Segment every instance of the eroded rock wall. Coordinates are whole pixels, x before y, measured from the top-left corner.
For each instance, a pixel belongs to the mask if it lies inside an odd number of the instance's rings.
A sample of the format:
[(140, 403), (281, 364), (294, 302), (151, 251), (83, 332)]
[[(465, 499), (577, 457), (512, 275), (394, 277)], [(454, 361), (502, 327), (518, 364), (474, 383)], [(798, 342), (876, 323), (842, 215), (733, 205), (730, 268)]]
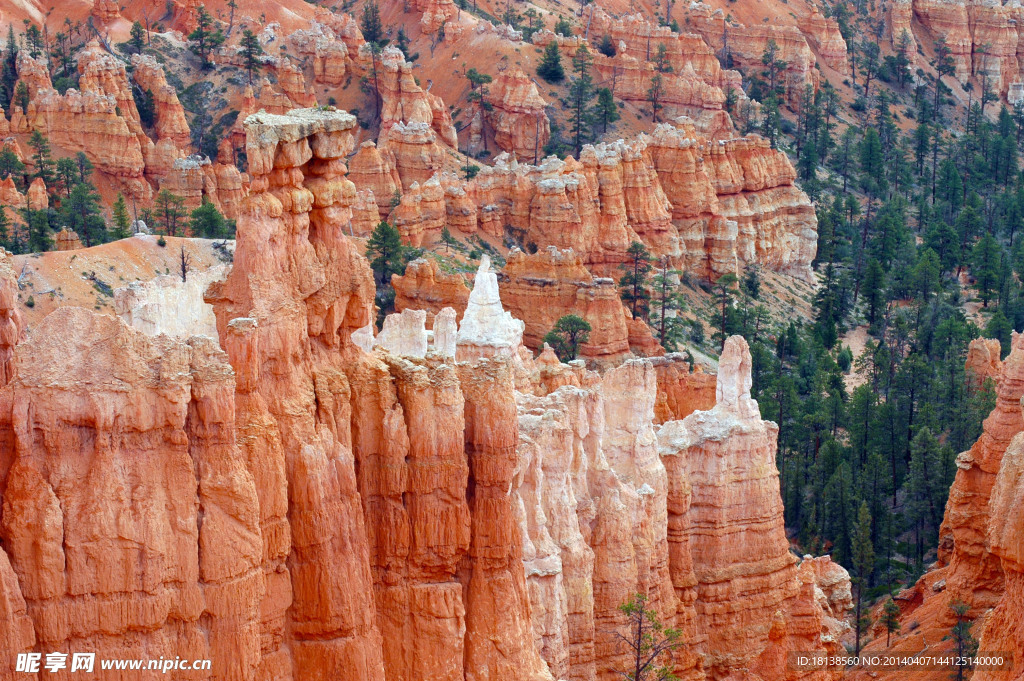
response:
[[(833, 570), (801, 568), (785, 549), (771, 425), (761, 421), (749, 396), (749, 357), (738, 339), (729, 340), (713, 410), (662, 425), (660, 433), (686, 432), (667, 441), (654, 428), (660, 373), (649, 360), (631, 360), (600, 375), (544, 354), (536, 361), (522, 347), (525, 325), (503, 308), (498, 278), (484, 257), (456, 334), (454, 309), (438, 312), (429, 344), (423, 311), (402, 313), (400, 343), (373, 338), (374, 288), (369, 266), (346, 230), (358, 193), (345, 175), (355, 118), (342, 112), (317, 109), (251, 116), (245, 121), (252, 190), (240, 206), (234, 266), (226, 279), (208, 288), (219, 339), (144, 334), (118, 319), (75, 308), (58, 309), (20, 344), (12, 271), (0, 290), (5, 388), (0, 388), (0, 610), (3, 653), (83, 647), (108, 657), (176, 655), (214, 659), (215, 670), (202, 679), (394, 679), (540, 681), (613, 678), (626, 661), (613, 631), (624, 623), (618, 606), (640, 591), (665, 622), (683, 627), (688, 644), (675, 658), (679, 674), (693, 680), (757, 666), (763, 680), (781, 679), (771, 661), (798, 644), (828, 650), (825, 607), (842, 610), (842, 598), (817, 598), (816, 585), (843, 583)], [(649, 191), (644, 185), (622, 189), (625, 208)], [(523, 280), (543, 269), (543, 258), (521, 262)], [(739, 623), (764, 616), (775, 636)], [(762, 547), (756, 555), (733, 551), (735, 540)], [(577, 163), (580, 192), (591, 180)], [(744, 475), (723, 478), (726, 467)]]

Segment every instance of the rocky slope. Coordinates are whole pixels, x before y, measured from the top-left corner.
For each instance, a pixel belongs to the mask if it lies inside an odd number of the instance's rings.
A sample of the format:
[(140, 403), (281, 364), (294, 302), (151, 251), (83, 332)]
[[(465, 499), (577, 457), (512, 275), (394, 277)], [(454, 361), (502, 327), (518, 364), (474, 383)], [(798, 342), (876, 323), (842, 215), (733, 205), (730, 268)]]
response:
[[(765, 681), (799, 676), (778, 663), (788, 650), (833, 650), (844, 576), (825, 559), (798, 563), (786, 548), (774, 456), (774, 425), (761, 421), (749, 394), (749, 355), (742, 339), (729, 340), (717, 381), (715, 408), (654, 428), (659, 372), (649, 360), (632, 360), (602, 375), (521, 350), (523, 324), (501, 308), (497, 277), (482, 264), (456, 336), (453, 312), (441, 311), (428, 337), (424, 313), (407, 312), (397, 326), (425, 353), (365, 352), (362, 336), (373, 338), (373, 285), (369, 267), (342, 227), (358, 197), (344, 172), (356, 119), (342, 112), (303, 110), (284, 116), (257, 114), (246, 121), (252, 190), (241, 205), (234, 268), (207, 292), (220, 338), (149, 336), (113, 317), (69, 306), (52, 313), (21, 343), (11, 270), (6, 268), (0, 304), (7, 330), (0, 337), (6, 385), (0, 391), (0, 628), (5, 677), (17, 651), (90, 648), (103, 657), (211, 657), (210, 679), (611, 679), (624, 660), (611, 631), (622, 622), (617, 606), (640, 590), (664, 620), (687, 632), (675, 666), (688, 679), (719, 678), (751, 668)], [(750, 551), (714, 551), (725, 543)]]

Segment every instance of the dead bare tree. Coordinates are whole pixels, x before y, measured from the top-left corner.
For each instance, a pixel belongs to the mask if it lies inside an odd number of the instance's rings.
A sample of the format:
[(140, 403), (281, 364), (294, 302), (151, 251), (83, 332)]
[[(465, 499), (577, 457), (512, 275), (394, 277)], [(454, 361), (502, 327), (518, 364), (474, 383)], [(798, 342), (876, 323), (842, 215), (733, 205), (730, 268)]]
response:
[(180, 247), (180, 275), (183, 283), (187, 281), (187, 275), (190, 268), (191, 261), (191, 257), (186, 251), (183, 244)]

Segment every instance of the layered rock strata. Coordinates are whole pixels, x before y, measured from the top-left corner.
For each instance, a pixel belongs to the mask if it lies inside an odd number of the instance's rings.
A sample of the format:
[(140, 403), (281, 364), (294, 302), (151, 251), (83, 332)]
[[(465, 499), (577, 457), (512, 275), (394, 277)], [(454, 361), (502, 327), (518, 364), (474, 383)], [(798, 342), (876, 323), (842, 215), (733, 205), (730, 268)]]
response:
[(957, 473), (950, 490), (940, 534), (939, 562), (950, 565), (945, 580), (948, 599), (957, 599), (967, 603), (975, 614), (994, 606), (1004, 593), (1004, 577), (999, 556), (994, 555), (988, 542), (989, 525), (993, 520), (989, 505), (994, 483), (1001, 467), (1003, 456), (1014, 437), (1024, 429), (1020, 404), (1024, 391), (1024, 335), (1014, 334), (1011, 352), (1002, 365), (997, 381), (995, 408), (984, 422), (982, 435), (969, 451), (960, 453), (956, 458)]
[[(613, 631), (624, 622), (618, 607), (635, 592), (645, 593), (663, 621), (683, 628), (688, 645), (676, 655), (676, 669), (686, 680), (750, 669), (767, 681), (784, 678), (776, 659), (788, 649), (831, 650), (825, 608), (843, 610), (842, 575), (833, 569), (800, 566), (786, 552), (770, 431), (749, 396), (749, 358), (738, 338), (726, 345), (715, 408), (654, 429), (659, 373), (649, 360), (632, 360), (602, 376), (544, 354), (536, 363), (521, 347), (525, 325), (502, 307), (497, 276), (483, 258), (458, 329), (453, 309), (436, 313), (431, 340), (424, 311), (406, 310), (374, 338), (374, 287), (370, 268), (346, 229), (358, 194), (344, 173), (356, 120), (346, 113), (316, 109), (250, 116), (245, 122), (252, 189), (240, 207), (233, 269), (208, 289), (219, 341), (194, 335), (202, 324), (152, 336), (88, 309), (60, 308), (21, 343), (13, 271), (0, 267), (0, 352), (6, 385), (0, 392), (0, 639), (4, 653), (89, 648), (103, 657), (151, 656), (209, 658), (222, 665), (196, 679), (383, 679), (551, 681), (556, 678), (608, 680), (626, 660)], [(761, 628), (740, 625), (764, 616), (777, 636), (768, 642)], [(759, 547), (739, 556), (737, 545)]]
[[(767, 679), (787, 674), (784, 663), (786, 651), (815, 649), (834, 654), (843, 650), (831, 631), (844, 628), (837, 622), (832, 624), (815, 597), (815, 571), (799, 570), (786, 538), (775, 458), (777, 425), (761, 420), (757, 404), (750, 396), (750, 354), (743, 338), (728, 338), (720, 360), (714, 409), (694, 412), (681, 421), (667, 422), (658, 431), (658, 441), (670, 480), (677, 481), (669, 492), (668, 529), (670, 540), (688, 548), (693, 567), (682, 560), (673, 563), (673, 582), (681, 599), (694, 603), (696, 627), (710, 678), (725, 678), (732, 669), (747, 668)], [(827, 674), (837, 679), (843, 671), (832, 667)], [(723, 504), (721, 499), (735, 499), (743, 502)], [(680, 496), (690, 498), (679, 504)]]

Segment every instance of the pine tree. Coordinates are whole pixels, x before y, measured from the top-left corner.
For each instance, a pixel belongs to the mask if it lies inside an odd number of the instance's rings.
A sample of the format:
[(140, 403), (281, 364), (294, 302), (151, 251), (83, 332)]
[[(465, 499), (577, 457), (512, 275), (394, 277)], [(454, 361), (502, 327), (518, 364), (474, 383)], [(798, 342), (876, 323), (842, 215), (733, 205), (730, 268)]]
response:
[(204, 197), (202, 204), (191, 212), (189, 224), (192, 235), (210, 239), (219, 239), (228, 237), (227, 221), (214, 204)]
[(129, 44), (136, 53), (141, 53), (145, 46), (146, 32), (140, 21), (134, 21), (130, 30), (130, 35)]
[(872, 79), (877, 76), (881, 65), (879, 45), (875, 42), (867, 41), (862, 41), (860, 53), (859, 64), (865, 79), (864, 92), (864, 97), (870, 97), (870, 87)]
[(25, 39), (29, 54), (34, 59), (38, 59), (45, 53), (45, 46), (41, 30), (35, 23), (28, 24), (26, 19), (27, 25), (25, 35)]
[(114, 239), (122, 239), (131, 236), (131, 221), (128, 212), (127, 206), (123, 194), (119, 193), (117, 199), (113, 205), (112, 210), (112, 217), (113, 227), (111, 234)]
[(650, 255), (643, 243), (634, 240), (627, 250), (629, 261), (618, 267), (625, 272), (619, 281), (620, 297), (629, 307), (634, 318), (646, 318), (649, 312), (650, 293), (647, 288), (647, 278), (651, 270)]
[(27, 247), (30, 252), (43, 252), (53, 249), (53, 241), (51, 235), (51, 229), (49, 221), (49, 215), (47, 210), (35, 210), (23, 209), (23, 216), (28, 232), (28, 240)]
[(160, 189), (154, 201), (154, 212), (156, 220), (161, 227), (164, 235), (169, 236), (178, 236), (178, 228), (185, 215), (184, 199), (166, 189)]
[(769, 38), (764, 49), (761, 60), (762, 64), (765, 68), (762, 75), (767, 81), (770, 95), (780, 95), (784, 94), (784, 90), (782, 82), (782, 75), (786, 67), (786, 62), (782, 60), (778, 57), (779, 49), (777, 44), (773, 39)]
[(249, 29), (245, 27), (240, 43), (240, 51), (246, 70), (249, 84), (252, 85), (253, 73), (261, 70), (262, 64), (259, 57), (265, 53), (256, 35)]
[(778, 137), (781, 124), (780, 100), (776, 94), (771, 94), (764, 99), (762, 105), (760, 131), (763, 136), (768, 139), (772, 148), (777, 148)]
[(379, 7), (376, 0), (369, 0), (364, 6), (360, 19), (360, 28), (364, 38), (367, 42), (375, 44), (379, 47), (383, 47), (386, 42), (381, 21)]
[(83, 183), (78, 183), (71, 190), (67, 198), (63, 202), (61, 208), (61, 217), (65, 225), (77, 233), (86, 247), (105, 242), (107, 238), (106, 224), (100, 212), (99, 196), (90, 185)]
[(673, 672), (673, 651), (682, 644), (680, 630), (662, 627), (656, 612), (647, 608), (647, 596), (642, 593), (638, 593), (618, 609), (626, 616), (627, 628), (626, 633), (616, 632), (617, 639), (626, 647), (628, 668), (616, 671), (627, 681), (669, 681), (676, 678)]
[(867, 127), (865, 131), (859, 146), (858, 154), (859, 158), (860, 186), (871, 198), (878, 198), (887, 188), (887, 182), (885, 176), (885, 160), (881, 140), (877, 131), (872, 127)]
[(935, 96), (933, 108), (935, 112), (936, 118), (940, 118), (940, 99), (943, 91), (950, 91), (942, 82), (942, 77), (947, 76), (952, 76), (955, 72), (955, 63), (953, 59), (951, 50), (947, 44), (944, 36), (939, 36), (935, 41), (934, 45), (935, 57), (932, 63), (938, 74), (935, 83)]
[(855, 580), (856, 594), (855, 608), (856, 650), (855, 655), (859, 655), (862, 635), (870, 624), (870, 619), (865, 623), (862, 613), (862, 606), (864, 598), (864, 592), (874, 568), (875, 555), (872, 540), (872, 521), (867, 502), (861, 503), (853, 533), (852, 542), (852, 560), (856, 576)]
[(55, 178), (57, 183), (64, 191), (66, 196), (70, 194), (73, 188), (78, 182), (78, 173), (76, 163), (70, 158), (64, 157), (57, 160), (55, 168)]
[(669, 269), (667, 258), (663, 257), (657, 270), (652, 280), (652, 287), (654, 291), (653, 302), (653, 316), (652, 323), (656, 330), (659, 342), (667, 351), (675, 351), (678, 343), (683, 339), (684, 333), (682, 318), (677, 314), (684, 308), (684, 300), (675, 290), (675, 284), (681, 275), (681, 271)]
[(601, 125), (602, 133), (607, 132), (608, 125), (619, 120), (620, 116), (616, 102), (610, 88), (602, 87), (597, 90), (597, 101), (594, 112), (594, 117)]
[(557, 42), (553, 41), (546, 46), (540, 63), (537, 68), (537, 74), (546, 81), (552, 83), (558, 83), (564, 80), (565, 74), (562, 64)]
[(18, 79), (17, 64), (18, 47), (13, 28), (13, 23), (9, 23), (7, 39), (3, 57), (2, 69), (0, 69), (0, 104), (6, 112), (6, 117), (10, 119), (12, 112), (12, 104)]
[(867, 323), (873, 327), (878, 319), (884, 303), (884, 296), (885, 276), (881, 264), (872, 257), (868, 262), (862, 285), (862, 293), (864, 301)]
[(7, 207), (0, 204), (0, 247), (12, 252), (17, 253), (19, 249), (16, 249), (11, 232), (11, 224), (7, 214)]
[(224, 42), (225, 37), (220, 28), (215, 26), (215, 21), (203, 5), (199, 5), (196, 28), (188, 37), (194, 52), (200, 57), (203, 69), (209, 69), (213, 65), (209, 58), (210, 53)]
[(654, 60), (654, 74), (651, 78), (651, 84), (647, 92), (647, 100), (651, 103), (652, 109), (652, 118), (653, 122), (657, 123), (659, 119), (659, 112), (664, 106), (662, 103), (662, 98), (664, 94), (664, 81), (663, 74), (673, 71), (670, 64), (667, 53), (667, 49), (664, 43), (659, 43)]
[(392, 274), (400, 274), (404, 269), (404, 259), (406, 248), (402, 243), (398, 230), (385, 221), (381, 221), (373, 231), (367, 242), (367, 254), (379, 288), (389, 286)]
[(900, 632), (901, 626), (899, 619), (901, 612), (899, 607), (891, 597), (884, 603), (883, 610), (882, 624), (885, 626), (887, 634), (886, 641), (886, 648), (890, 645), (891, 634)]
[(552, 330), (544, 336), (543, 341), (549, 345), (563, 362), (567, 362), (577, 358), (580, 347), (589, 341), (589, 334), (593, 327), (583, 318), (574, 314), (570, 314), (562, 317), (557, 321)]
[(454, 236), (451, 233), (447, 225), (442, 228), (441, 236), (441, 240), (445, 245), (445, 252), (448, 253), (450, 248), (458, 243)]
[(34, 130), (29, 141), (29, 145), (33, 150), (33, 156), (34, 176), (43, 180), (47, 187), (52, 187), (55, 181), (55, 165), (52, 159), (50, 147), (48, 139), (37, 130)]
[(592, 129), (593, 117), (593, 109), (591, 102), (594, 91), (593, 81), (590, 72), (592, 59), (585, 45), (578, 49), (572, 60), (572, 67), (575, 74), (570, 83), (568, 100), (570, 105), (571, 113), (570, 131), (572, 132), (575, 155), (579, 157), (584, 141), (584, 137), (589, 135)]
[(601, 41), (598, 46), (598, 51), (605, 56), (610, 57), (615, 57), (617, 52), (610, 34), (604, 34)]
[(954, 649), (957, 660), (954, 677), (956, 681), (964, 681), (967, 677), (967, 671), (973, 666), (968, 662), (969, 658), (977, 654), (978, 648), (978, 641), (971, 633), (972, 620), (967, 616), (970, 610), (969, 605), (959, 600), (950, 602), (949, 607), (957, 620), (949, 633), (954, 642)]
[(983, 307), (987, 307), (996, 290), (998, 283), (998, 269), (1000, 257), (1000, 249), (999, 245), (991, 234), (986, 232), (976, 244), (973, 250), (973, 270), (979, 295), (983, 303)]
[(716, 298), (718, 299), (721, 313), (717, 323), (718, 332), (713, 337), (719, 342), (723, 350), (725, 342), (729, 335), (728, 320), (728, 311), (733, 301), (732, 293), (734, 288), (738, 281), (738, 277), (733, 273), (729, 272), (719, 277), (715, 284), (714, 290)]

